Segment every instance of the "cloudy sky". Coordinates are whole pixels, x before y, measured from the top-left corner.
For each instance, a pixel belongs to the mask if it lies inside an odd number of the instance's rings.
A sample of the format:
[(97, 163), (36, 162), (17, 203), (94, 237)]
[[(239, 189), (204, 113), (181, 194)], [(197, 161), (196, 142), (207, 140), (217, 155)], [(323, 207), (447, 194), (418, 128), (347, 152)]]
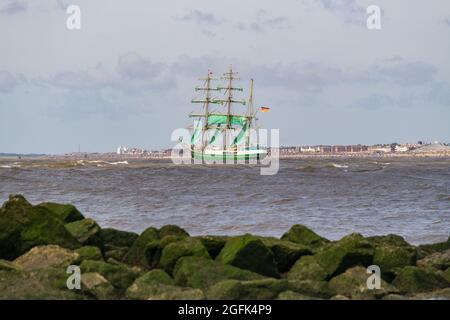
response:
[[(246, 88), (251, 77), (255, 79), (255, 103), (271, 107), (271, 112), (260, 115), (260, 123), (268, 128), (279, 128), (281, 144), (365, 144), (416, 141), (450, 141), (450, 0), (283, 0), (210, 1), (190, 0), (153, 1), (141, 0), (0, 0), (0, 152), (15, 152), (62, 153), (76, 151), (80, 144), (82, 151), (113, 151), (119, 144), (153, 149), (172, 146), (170, 135), (172, 130), (189, 125), (187, 114), (197, 108), (189, 102), (196, 95), (193, 88), (200, 83), (196, 80), (210, 69), (219, 76), (231, 63), (239, 73)], [(368, 30), (366, 26), (366, 7), (372, 3), (382, 8), (381, 30)], [(68, 30), (66, 9), (71, 3), (81, 7), (81, 30)]]

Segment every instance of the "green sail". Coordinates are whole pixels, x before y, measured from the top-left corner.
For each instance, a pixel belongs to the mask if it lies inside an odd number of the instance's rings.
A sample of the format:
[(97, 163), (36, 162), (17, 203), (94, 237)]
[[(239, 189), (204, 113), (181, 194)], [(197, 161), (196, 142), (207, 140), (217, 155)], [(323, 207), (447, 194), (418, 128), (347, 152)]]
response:
[(202, 130), (202, 127), (201, 122), (198, 122), (191, 137), (191, 143), (192, 145), (195, 144), (199, 137)]
[[(227, 115), (209, 115), (208, 118), (208, 125), (223, 124), (227, 124)], [(231, 115), (230, 118), (230, 124), (233, 125), (239, 125), (244, 126), (247, 120), (248, 119), (244, 116), (237, 116)]]
[(248, 123), (247, 121), (239, 133), (235, 138), (232, 145), (235, 145), (233, 146), (240, 144), (242, 141), (246, 136), (248, 129)]
[(214, 134), (210, 140), (209, 144), (213, 144), (215, 141), (217, 137), (220, 133), (221, 131), (220, 124), (219, 124), (216, 129), (214, 133)]

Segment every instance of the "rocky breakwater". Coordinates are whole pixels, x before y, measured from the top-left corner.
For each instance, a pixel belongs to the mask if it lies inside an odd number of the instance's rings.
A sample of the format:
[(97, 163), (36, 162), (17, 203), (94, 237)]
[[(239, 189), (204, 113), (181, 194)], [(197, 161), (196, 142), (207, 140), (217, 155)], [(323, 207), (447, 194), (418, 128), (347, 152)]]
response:
[[(156, 228), (150, 227), (140, 234), (101, 227), (93, 220), (85, 217), (72, 205), (51, 203), (32, 205), (22, 196), (12, 194), (0, 209), (0, 299), (237, 299), (450, 299), (450, 241), (427, 245), (413, 246), (397, 235), (367, 237), (354, 233), (336, 241), (328, 241), (303, 225), (295, 225), (279, 239), (246, 234), (239, 236), (191, 236), (182, 228), (172, 225)], [(380, 289), (370, 289), (367, 285), (367, 266), (378, 265), (381, 271)], [(80, 288), (67, 289), (68, 266), (78, 266), (80, 271)]]

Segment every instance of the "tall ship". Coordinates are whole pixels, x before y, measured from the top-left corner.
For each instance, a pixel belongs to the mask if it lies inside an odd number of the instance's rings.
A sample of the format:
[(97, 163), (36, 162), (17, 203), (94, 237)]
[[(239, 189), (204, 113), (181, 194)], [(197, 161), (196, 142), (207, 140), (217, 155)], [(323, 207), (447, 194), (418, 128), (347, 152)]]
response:
[(195, 159), (220, 161), (262, 159), (267, 155), (267, 150), (258, 144), (256, 117), (258, 110), (254, 110), (253, 97), (253, 79), (250, 80), (250, 91), (248, 101), (234, 97), (235, 93), (244, 92), (243, 88), (235, 86), (235, 81), (239, 80), (238, 73), (233, 71), (232, 66), (220, 79), (224, 81), (224, 85), (213, 86), (218, 79), (214, 78), (212, 72), (208, 70), (207, 77), (198, 79), (203, 81), (203, 86), (194, 88), (198, 92), (202, 92), (202, 98), (191, 100), (195, 104), (203, 104), (201, 112), (193, 112), (188, 115), (194, 121), (190, 142), (191, 158)]

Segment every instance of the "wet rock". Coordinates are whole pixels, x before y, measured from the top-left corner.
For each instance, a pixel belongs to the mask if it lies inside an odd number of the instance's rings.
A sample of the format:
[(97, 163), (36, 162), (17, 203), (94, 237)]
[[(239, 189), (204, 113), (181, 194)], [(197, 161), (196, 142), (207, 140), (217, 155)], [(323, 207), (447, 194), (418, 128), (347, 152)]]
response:
[(189, 234), (183, 229), (175, 225), (166, 225), (162, 227), (158, 230), (158, 232), (159, 238), (162, 239), (167, 236), (187, 237), (189, 237)]
[(284, 234), (280, 239), (284, 240), (316, 248), (330, 241), (320, 236), (310, 229), (303, 225), (297, 224), (291, 227), (289, 231)]
[(84, 246), (80, 248), (75, 250), (76, 253), (79, 254), (79, 261), (88, 260), (98, 260), (103, 261), (104, 259), (101, 251), (98, 247), (92, 246)]
[(41, 207), (33, 207), (23, 196), (17, 195), (11, 195), (8, 201), (6, 201), (0, 209), (0, 258), (12, 260), (36, 246), (51, 244), (59, 245), (62, 247), (73, 249), (81, 246), (77, 240), (64, 227), (64, 223), (45, 208)]
[(174, 242), (181, 241), (185, 239), (185, 237), (171, 236), (166, 236), (160, 240), (154, 241), (148, 243), (145, 249), (144, 254), (146, 262), (146, 266), (151, 269), (152, 268), (156, 268), (160, 266), (160, 261), (163, 249), (169, 244)]
[(306, 280), (300, 280), (302, 281), (294, 280), (288, 280), (288, 286), (289, 290), (293, 291), (300, 294), (319, 299), (328, 299), (335, 294), (334, 290), (329, 286), (328, 282), (324, 281)]
[(109, 281), (115, 288), (120, 289), (125, 289), (130, 286), (133, 282), (139, 275), (137, 271), (127, 267), (124, 265), (114, 264), (101, 261), (86, 260), (81, 263), (80, 268), (82, 273), (91, 273), (89, 272), (99, 273)]
[(419, 253), (418, 258), (421, 259), (431, 254), (448, 250), (450, 250), (450, 236), (447, 241), (438, 243), (421, 245), (418, 246), (418, 251)]
[(90, 245), (99, 247), (103, 249), (103, 242), (100, 233), (101, 228), (94, 220), (87, 218), (89, 219), (85, 219), (69, 223), (65, 225), (66, 229), (81, 243), (84, 245)]
[(398, 235), (392, 234), (387, 234), (389, 235), (377, 236), (368, 237), (366, 238), (373, 246), (377, 247), (379, 246), (383, 247), (385, 246), (402, 247), (412, 247), (404, 238)]
[(194, 237), (199, 240), (200, 240), (205, 247), (212, 258), (215, 259), (230, 238), (231, 237), (225, 236), (200, 236), (198, 237)]
[(79, 254), (71, 250), (66, 249), (55, 245), (48, 245), (44, 246), (38, 246), (33, 248), (29, 251), (23, 255), (14, 260), (14, 263), (22, 269), (27, 270), (45, 269), (50, 267), (61, 268), (65, 270), (70, 265), (74, 264), (79, 258)]
[(400, 270), (393, 283), (401, 292), (408, 293), (416, 293), (427, 292), (445, 288), (450, 285), (448, 281), (437, 272), (431, 269), (420, 268), (412, 266), (407, 266)]
[(371, 299), (369, 300), (378, 299), (389, 294), (395, 294), (399, 292), (395, 287), (382, 280), (381, 281), (380, 289), (369, 289), (367, 285), (367, 280), (370, 275), (366, 273), (366, 268), (362, 267), (354, 267), (349, 269), (345, 272), (331, 279), (329, 283), (330, 288), (338, 294), (354, 299)]
[(279, 300), (317, 300), (317, 298), (315, 298), (305, 295), (292, 291), (288, 290), (288, 291), (281, 292), (276, 299)]
[(354, 233), (349, 235), (334, 243), (325, 246), (314, 256), (316, 260), (328, 274), (329, 278), (344, 272), (351, 267), (360, 265), (366, 267), (372, 264), (374, 252), (374, 248), (364, 237), (359, 234)]
[(373, 264), (379, 266), (382, 273), (386, 278), (387, 280), (392, 281), (395, 276), (395, 271), (400, 268), (407, 266), (415, 266), (417, 257), (417, 251), (415, 247), (409, 246), (401, 246), (385, 245), (376, 247), (373, 260)]
[(209, 253), (203, 245), (201, 241), (191, 238), (185, 238), (181, 240), (169, 243), (163, 248), (159, 262), (160, 266), (169, 273), (171, 273), (176, 263), (181, 257), (190, 256), (210, 258)]
[(124, 259), (125, 262), (129, 264), (143, 267), (147, 268), (148, 267), (145, 255), (145, 251), (148, 244), (154, 241), (159, 240), (158, 229), (151, 227), (143, 231), (139, 236), (133, 243), (130, 249)]
[(191, 288), (174, 286), (174, 281), (167, 273), (161, 270), (155, 269), (136, 279), (132, 285), (127, 289), (125, 295), (127, 299), (150, 300), (182, 300), (186, 299), (193, 300), (201, 300), (205, 298), (204, 293), (200, 290)]
[(37, 207), (42, 207), (46, 209), (65, 224), (68, 223), (73, 222), (84, 219), (84, 216), (80, 213), (76, 207), (70, 204), (61, 204), (50, 202), (46, 202), (44, 203), (38, 204)]
[(429, 267), (434, 268), (440, 270), (444, 270), (450, 267), (450, 249), (448, 250), (434, 253), (416, 262), (419, 267)]
[(225, 264), (230, 264), (239, 268), (249, 270), (270, 277), (279, 277), (275, 260), (272, 251), (257, 237), (247, 234), (243, 236), (234, 237), (227, 242), (217, 258), (217, 260)]
[(275, 299), (281, 292), (289, 290), (288, 280), (282, 280), (267, 278), (268, 279), (246, 281), (232, 280), (225, 280), (217, 283), (209, 288), (206, 294), (208, 299), (217, 300), (268, 300)]
[(304, 256), (299, 259), (294, 265), (288, 273), (287, 278), (291, 280), (310, 280), (323, 281), (328, 278), (328, 274), (325, 270), (316, 260), (314, 256)]
[(128, 248), (120, 247), (121, 248), (109, 249), (111, 250), (106, 250), (104, 255), (106, 260), (110, 258), (112, 258), (119, 261), (124, 261), (127, 255), (129, 250)]
[(106, 249), (126, 248), (130, 248), (139, 236), (138, 234), (132, 232), (122, 231), (111, 228), (100, 229), (100, 235), (102, 239)]
[(284, 240), (280, 240), (275, 238), (267, 237), (260, 237), (265, 246), (271, 250), (274, 256), (278, 271), (282, 273), (287, 272), (299, 258), (303, 256), (312, 254), (312, 250), (308, 247), (304, 245)]
[(252, 271), (245, 270), (213, 260), (201, 257), (182, 257), (177, 262), (173, 272), (174, 278), (177, 285), (203, 289), (205, 289), (220, 281), (232, 279), (239, 280), (250, 280), (261, 279), (264, 277)]
[(91, 272), (89, 273), (82, 273), (81, 278), (81, 282), (82, 290), (88, 294), (99, 300), (106, 300), (117, 299), (118, 295), (116, 291), (106, 278), (99, 273)]

